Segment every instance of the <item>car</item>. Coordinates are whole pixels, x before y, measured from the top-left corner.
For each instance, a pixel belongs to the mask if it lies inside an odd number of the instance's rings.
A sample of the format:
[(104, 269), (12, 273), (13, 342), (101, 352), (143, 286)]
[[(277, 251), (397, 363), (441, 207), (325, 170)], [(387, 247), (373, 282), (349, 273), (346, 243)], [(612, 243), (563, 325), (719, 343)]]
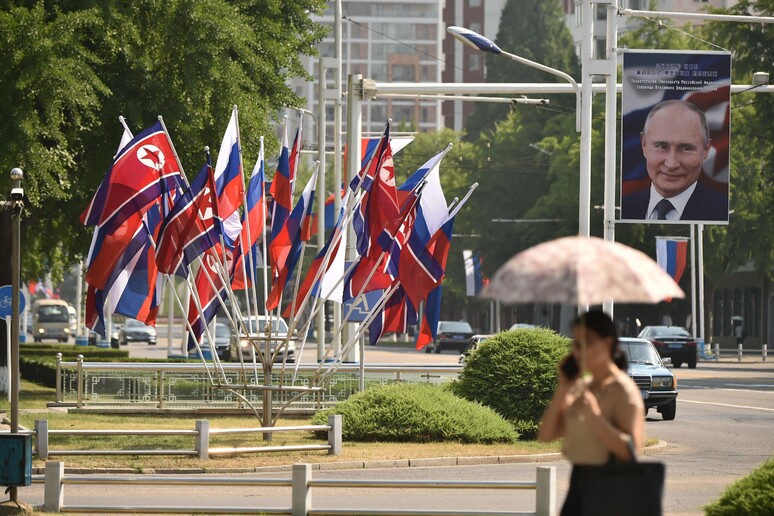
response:
[(696, 367), (697, 363), (697, 342), (688, 331), (684, 328), (676, 326), (645, 326), (637, 337), (650, 340), (653, 344), (662, 358), (670, 357), (674, 367), (679, 368), (683, 363), (687, 363), (688, 367), (692, 369)]
[(157, 339), (156, 329), (134, 319), (128, 318), (119, 331), (118, 338), (120, 345), (126, 345), (130, 342), (145, 342), (150, 345), (156, 345)]
[(460, 365), (464, 363), (468, 354), (478, 348), (481, 342), (493, 336), (493, 334), (476, 334), (470, 338), (464, 352), (460, 354), (459, 361)]
[(464, 321), (439, 321), (437, 329), (436, 337), (433, 343), (428, 345), (425, 349), (427, 354), (431, 352), (440, 353), (445, 349), (456, 349), (460, 354), (464, 352), (470, 339), (475, 334), (470, 324)]
[(214, 326), (210, 328), (213, 333), (217, 355), (223, 360), (229, 361), (231, 357), (231, 347), (233, 336), (232, 330), (228, 324), (220, 322), (216, 322)]
[(34, 342), (41, 342), (45, 339), (53, 339), (63, 343), (68, 342), (69, 338), (72, 333), (70, 321), (69, 306), (65, 301), (58, 299), (39, 299), (34, 302), (32, 311), (34, 315), (32, 332)]
[(508, 329), (510, 330), (523, 329), (529, 329), (536, 328), (539, 326), (527, 323), (515, 323)]
[(632, 338), (619, 338), (620, 347), (627, 357), (629, 364), (627, 372), (641, 391), (646, 415), (650, 408), (656, 408), (664, 420), (674, 420), (676, 415), (677, 381), (674, 374), (664, 366), (670, 362), (671, 358), (661, 358), (653, 344), (648, 339)]
[[(88, 339), (87, 341), (89, 346), (97, 346), (97, 342), (100, 340), (104, 340), (101, 335), (96, 332), (92, 330), (89, 330), (88, 335)], [(110, 346), (113, 348), (119, 348), (119, 340), (118, 342), (119, 335), (119, 331), (113, 331), (110, 336)]]
[[(271, 319), (270, 338), (270, 349), (275, 362), (283, 362), (293, 363), (296, 359), (296, 344), (294, 336), (288, 336), (288, 326), (285, 320), (280, 317), (269, 317), (265, 315), (244, 317), (243, 323), (248, 332), (246, 336), (241, 326), (231, 341), (231, 360), (240, 360), (240, 347), (243, 359), (252, 357), (253, 348), (251, 342), (256, 346), (261, 346), (260, 351), (264, 350), (266, 335), (265, 331)], [(262, 353), (256, 353), (256, 359), (261, 360)]]

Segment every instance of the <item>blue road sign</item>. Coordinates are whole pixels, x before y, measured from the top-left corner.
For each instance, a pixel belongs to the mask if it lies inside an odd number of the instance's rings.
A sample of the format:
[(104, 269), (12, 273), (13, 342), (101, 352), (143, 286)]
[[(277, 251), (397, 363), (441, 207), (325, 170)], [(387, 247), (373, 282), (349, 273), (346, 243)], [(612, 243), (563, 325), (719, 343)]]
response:
[[(360, 298), (358, 300), (353, 311), (349, 318), (349, 322), (363, 322), (376, 305), (383, 294), (384, 290), (377, 290), (365, 294)], [(351, 300), (344, 303), (342, 309), (343, 315), (347, 314), (352, 304)]]
[[(7, 318), (12, 316), (12, 285), (4, 285), (0, 287), (0, 318)], [(26, 302), (24, 294), (20, 291), (20, 305), (19, 310), (20, 314), (24, 311)]]

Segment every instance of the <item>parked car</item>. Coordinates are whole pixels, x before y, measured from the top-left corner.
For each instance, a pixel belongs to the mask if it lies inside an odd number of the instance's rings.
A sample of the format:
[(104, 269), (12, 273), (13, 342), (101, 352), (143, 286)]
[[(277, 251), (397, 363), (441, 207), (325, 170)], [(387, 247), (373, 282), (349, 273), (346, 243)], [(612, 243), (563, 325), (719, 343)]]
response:
[[(98, 340), (102, 340), (102, 337), (96, 332), (92, 330), (89, 330), (88, 337), (88, 346), (96, 346)], [(119, 340), (118, 342), (119, 335), (119, 331), (113, 331), (110, 337), (110, 346), (113, 348), (119, 348)]]
[(619, 338), (620, 346), (630, 362), (627, 372), (641, 391), (646, 415), (650, 408), (656, 408), (665, 420), (674, 420), (676, 414), (677, 382), (674, 374), (664, 366), (670, 362), (670, 358), (661, 358), (653, 345), (649, 340), (636, 338)]
[(428, 354), (431, 352), (440, 353), (445, 349), (456, 349), (460, 354), (464, 352), (470, 339), (475, 334), (470, 324), (464, 321), (439, 321), (435, 341), (424, 348)]
[(231, 357), (231, 347), (233, 336), (232, 330), (228, 324), (220, 322), (216, 322), (214, 328), (210, 328), (214, 335), (216, 353), (222, 360), (229, 361)]
[(241, 327), (235, 333), (236, 337), (231, 339), (231, 360), (239, 360), (240, 347), (243, 358), (251, 358), (255, 345), (260, 346), (261, 353), (256, 353), (256, 359), (260, 360), (264, 349), (266, 336), (265, 329), (271, 319), (270, 349), (276, 363), (284, 361), (291, 363), (296, 361), (296, 348), (295, 335), (288, 337), (288, 325), (284, 319), (276, 317), (268, 317), (264, 315), (244, 317), (245, 328), (249, 331), (246, 336)]
[(126, 320), (120, 330), (118, 338), (121, 345), (126, 345), (130, 342), (145, 342), (150, 345), (156, 345), (157, 338), (156, 329), (134, 319), (126, 319)]
[(459, 359), (459, 363), (462, 364), (465, 362), (466, 358), (470, 352), (478, 348), (481, 342), (482, 342), (488, 338), (492, 337), (492, 334), (477, 334), (470, 338), (464, 352), (460, 355)]
[(674, 367), (679, 368), (684, 362), (687, 363), (689, 368), (695, 368), (697, 364), (697, 342), (685, 328), (674, 326), (646, 326), (637, 337), (650, 340), (653, 344), (662, 358), (670, 357)]
[(510, 330), (523, 329), (527, 329), (536, 328), (539, 326), (527, 323), (515, 323), (508, 329)]

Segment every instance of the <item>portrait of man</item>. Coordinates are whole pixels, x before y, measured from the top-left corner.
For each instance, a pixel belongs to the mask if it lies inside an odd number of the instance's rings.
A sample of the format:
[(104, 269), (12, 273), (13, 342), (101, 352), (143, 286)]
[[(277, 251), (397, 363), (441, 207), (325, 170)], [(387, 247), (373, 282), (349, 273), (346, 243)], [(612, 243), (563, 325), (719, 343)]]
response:
[(640, 136), (641, 148), (651, 186), (623, 196), (621, 200), (621, 219), (631, 219), (677, 221), (726, 221), (728, 217), (728, 192), (721, 191), (708, 182), (702, 168), (709, 154), (711, 146), (710, 132), (705, 113), (695, 105), (684, 100), (672, 99), (657, 103), (648, 113)]

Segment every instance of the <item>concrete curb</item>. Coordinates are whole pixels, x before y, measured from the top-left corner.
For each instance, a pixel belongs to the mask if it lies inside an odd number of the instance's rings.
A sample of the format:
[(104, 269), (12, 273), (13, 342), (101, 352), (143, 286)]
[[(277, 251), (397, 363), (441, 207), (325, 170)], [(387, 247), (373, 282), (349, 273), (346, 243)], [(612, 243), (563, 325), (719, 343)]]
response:
[[(379, 469), (413, 467), (442, 467), (479, 465), (553, 462), (562, 460), (562, 453), (547, 453), (543, 454), (492, 456), (439, 457), (408, 459), (392, 459), (361, 461), (348, 461), (317, 463), (311, 465), (313, 470), (327, 471), (332, 470), (359, 469)], [(139, 473), (135, 469), (127, 468), (65, 468), (65, 474), (141, 474), (164, 475), (213, 474), (235, 474), (281, 472), (288, 472), (292, 471), (292, 465), (283, 465), (279, 466), (265, 466), (249, 468), (204, 468), (146, 469)], [(665, 450), (670, 446), (664, 441), (660, 441), (644, 450), (644, 455), (655, 455)], [(44, 474), (43, 468), (33, 468), (33, 474)]]

